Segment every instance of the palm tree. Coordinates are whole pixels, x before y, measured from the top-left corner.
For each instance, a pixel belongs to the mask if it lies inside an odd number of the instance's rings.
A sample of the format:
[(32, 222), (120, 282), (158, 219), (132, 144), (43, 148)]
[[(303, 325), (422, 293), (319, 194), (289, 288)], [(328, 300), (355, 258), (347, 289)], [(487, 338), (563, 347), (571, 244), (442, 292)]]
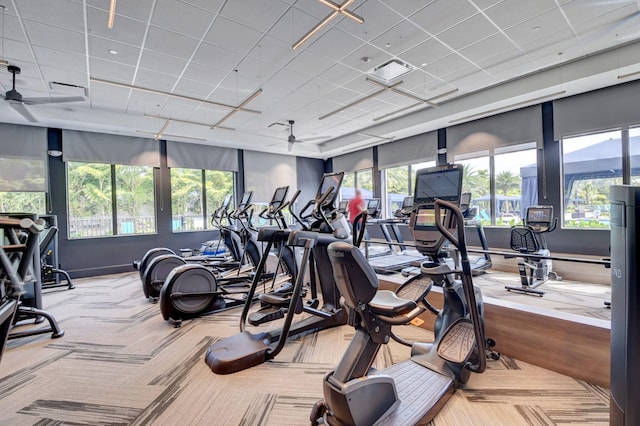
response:
[(496, 191), (501, 191), (503, 196), (508, 196), (511, 191), (515, 190), (520, 188), (521, 182), (520, 176), (513, 174), (510, 170), (505, 170), (496, 175), (495, 181)]

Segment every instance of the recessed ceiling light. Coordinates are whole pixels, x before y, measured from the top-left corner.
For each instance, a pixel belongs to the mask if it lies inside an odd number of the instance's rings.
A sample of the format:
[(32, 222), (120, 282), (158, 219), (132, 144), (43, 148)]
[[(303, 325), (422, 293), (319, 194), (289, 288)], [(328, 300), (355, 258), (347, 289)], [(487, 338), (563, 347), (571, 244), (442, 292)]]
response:
[(535, 26), (531, 28), (532, 29), (530, 30), (534, 32), (539, 30), (542, 28), (539, 26)]
[(108, 53), (112, 55), (116, 55), (118, 54), (117, 50), (113, 49), (109, 49), (108, 52)]

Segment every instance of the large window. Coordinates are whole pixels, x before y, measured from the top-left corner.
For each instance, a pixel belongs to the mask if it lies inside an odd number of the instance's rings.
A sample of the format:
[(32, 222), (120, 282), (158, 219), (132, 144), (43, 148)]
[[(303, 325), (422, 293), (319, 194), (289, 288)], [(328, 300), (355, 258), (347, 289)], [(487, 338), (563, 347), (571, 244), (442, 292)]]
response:
[(40, 214), (44, 214), (46, 211), (46, 200), (44, 192), (0, 192), (0, 212), (6, 213), (15, 212), (30, 212)]
[(568, 228), (609, 228), (609, 190), (611, 185), (622, 183), (622, 131), (609, 131), (590, 135), (562, 139), (564, 190), (563, 225)]
[(373, 197), (373, 187), (372, 170), (370, 169), (354, 172), (345, 172), (341, 188), (340, 200), (351, 200), (355, 195), (356, 189), (360, 189), (362, 193), (362, 196), (365, 200)]
[(153, 184), (153, 168), (148, 166), (135, 166), (113, 165), (97, 163), (67, 162), (67, 186), (69, 210), (69, 238), (81, 238), (131, 234), (147, 234), (156, 232), (154, 209), (155, 199)]
[(404, 198), (408, 196), (413, 196), (413, 192), (416, 172), (421, 169), (436, 166), (436, 161), (430, 161), (388, 168), (384, 170), (383, 179), (384, 184), (383, 193), (383, 198), (385, 201), (385, 209), (384, 213), (386, 217), (391, 217), (397, 210), (401, 208)]
[(457, 160), (456, 163), (464, 165), (462, 192), (471, 192), (471, 204), (479, 207), (480, 219), (483, 225), (503, 226), (509, 227), (522, 222), (522, 218), (527, 207), (537, 203), (537, 164), (535, 144), (525, 144), (518, 146), (509, 146), (501, 149), (497, 148), (493, 150), (493, 155), (487, 155)]
[(234, 183), (234, 176), (233, 172), (178, 168), (171, 168), (172, 231), (197, 231), (211, 228), (212, 226), (208, 218), (221, 204), (227, 194), (233, 193)]

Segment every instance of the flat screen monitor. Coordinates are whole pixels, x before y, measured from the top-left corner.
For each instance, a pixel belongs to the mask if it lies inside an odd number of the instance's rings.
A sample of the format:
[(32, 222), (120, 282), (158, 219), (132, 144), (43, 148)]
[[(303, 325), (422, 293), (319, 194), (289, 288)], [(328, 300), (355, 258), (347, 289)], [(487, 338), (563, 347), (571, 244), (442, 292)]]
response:
[(412, 197), (405, 197), (403, 200), (401, 208), (403, 210), (411, 210), (413, 206), (414, 202), (414, 198)]
[(252, 195), (252, 191), (249, 191), (244, 193), (239, 204), (238, 203), (238, 208), (243, 208), (248, 205), (251, 201)]
[(343, 200), (339, 202), (338, 211), (343, 214), (347, 213), (347, 209), (349, 201), (347, 200)]
[(316, 195), (316, 200), (319, 200), (322, 195), (331, 187), (333, 187), (332, 193), (328, 196), (323, 204), (325, 206), (333, 206), (339, 192), (344, 174), (344, 172), (336, 172), (332, 173), (328, 173), (324, 174), (323, 178)]
[(462, 183), (462, 165), (454, 165), (441, 166), (419, 170), (416, 176), (414, 202), (416, 204), (432, 204), (437, 199), (458, 203), (460, 199)]
[(231, 203), (232, 198), (232, 194), (227, 194), (229, 195), (226, 195), (221, 206), (221, 209), (225, 211), (228, 210), (229, 207)]
[(289, 188), (288, 186), (278, 187), (274, 192), (274, 194), (270, 203), (270, 206), (275, 209), (276, 209), (282, 206), (282, 205), (285, 201)]
[(380, 199), (374, 198), (376, 199), (371, 199), (367, 201), (367, 214), (370, 215), (375, 215), (380, 209)]
[(533, 226), (540, 225), (548, 225), (552, 223), (553, 210), (553, 206), (529, 206), (527, 209), (527, 214), (526, 219), (527, 225)]

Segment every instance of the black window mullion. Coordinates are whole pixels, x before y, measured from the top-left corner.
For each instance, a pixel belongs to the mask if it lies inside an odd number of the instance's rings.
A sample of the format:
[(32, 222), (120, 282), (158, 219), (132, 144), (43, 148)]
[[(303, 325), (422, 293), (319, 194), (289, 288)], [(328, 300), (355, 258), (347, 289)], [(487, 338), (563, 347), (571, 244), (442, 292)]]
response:
[(117, 218), (117, 205), (116, 182), (116, 165), (112, 164), (111, 167), (111, 184), (112, 192), (111, 190), (112, 213), (112, 229), (113, 235), (118, 235)]

